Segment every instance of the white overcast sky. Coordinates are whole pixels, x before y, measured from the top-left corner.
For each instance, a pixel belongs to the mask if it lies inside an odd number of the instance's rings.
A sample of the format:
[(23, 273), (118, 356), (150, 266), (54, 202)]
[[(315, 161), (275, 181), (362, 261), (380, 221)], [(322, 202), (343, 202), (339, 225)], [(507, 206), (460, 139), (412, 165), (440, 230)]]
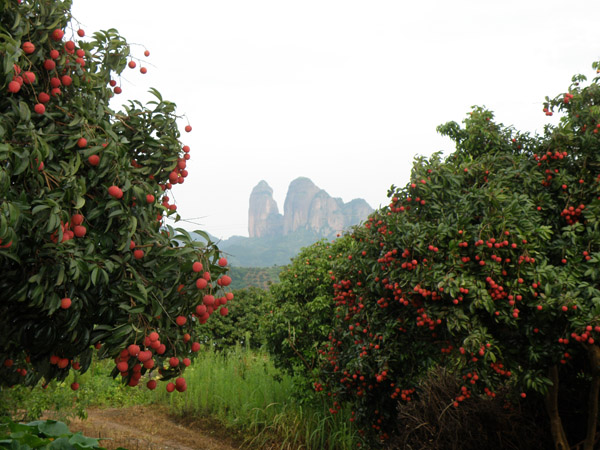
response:
[[(74, 0), (72, 13), (88, 34), (101, 29), (116, 28), (132, 45), (132, 54), (146, 61), (147, 75), (128, 69), (121, 80), (123, 95), (148, 100), (147, 89), (152, 86), (178, 105), (178, 110), (194, 128), (191, 134), (183, 133), (182, 141), (192, 148), (188, 179), (172, 191), (182, 217), (200, 225), (179, 223), (190, 229), (203, 229), (218, 237), (247, 236), (248, 199), (252, 188), (263, 178), (272, 188), (281, 213), (289, 182), (300, 176), (308, 177), (334, 197), (349, 201), (360, 196), (374, 208), (386, 204), (388, 187), (407, 183), (414, 155), (453, 150), (450, 141), (437, 135), (436, 126), (451, 120), (461, 122), (472, 105), (483, 105), (494, 111), (498, 121), (524, 131), (541, 132), (548, 119), (541, 111), (544, 98), (566, 91), (572, 75), (580, 72), (592, 78), (591, 62), (600, 58), (600, 1), (583, 0), (572, 2), (565, 0), (425, 0), (419, 1), (287, 0)], [(148, 59), (142, 55), (146, 47), (152, 53)]]

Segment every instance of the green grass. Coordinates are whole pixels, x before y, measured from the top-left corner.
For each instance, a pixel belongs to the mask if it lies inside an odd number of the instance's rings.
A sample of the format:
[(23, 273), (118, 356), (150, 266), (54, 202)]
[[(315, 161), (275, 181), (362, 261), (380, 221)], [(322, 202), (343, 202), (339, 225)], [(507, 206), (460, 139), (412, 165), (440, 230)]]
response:
[(325, 405), (301, 403), (293, 394), (296, 388), (291, 377), (281, 374), (274, 367), (267, 354), (244, 349), (239, 346), (226, 353), (217, 353), (207, 349), (185, 373), (188, 389), (184, 394), (173, 393), (169, 394), (162, 388), (157, 393), (157, 400), (168, 405), (172, 413), (189, 417), (213, 417), (226, 426), (241, 431), (246, 438), (246, 446), (251, 449), (264, 447), (286, 449), (344, 450), (356, 447), (356, 434), (349, 421), (349, 414), (343, 410), (332, 416)]

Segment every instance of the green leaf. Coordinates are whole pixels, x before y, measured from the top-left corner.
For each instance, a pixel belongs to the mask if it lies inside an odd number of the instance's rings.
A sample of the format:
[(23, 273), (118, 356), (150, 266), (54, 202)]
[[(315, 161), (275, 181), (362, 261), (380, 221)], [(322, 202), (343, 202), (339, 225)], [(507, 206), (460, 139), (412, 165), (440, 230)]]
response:
[(121, 209), (115, 209), (109, 213), (108, 217), (111, 218), (121, 215), (125, 213), (125, 211)]
[(61, 437), (51, 442), (49, 446), (48, 445), (48, 449), (55, 450), (72, 450), (77, 447), (72, 445), (67, 437)]
[(153, 95), (161, 102), (163, 101), (163, 99), (160, 93), (157, 89), (153, 88), (151, 88), (149, 89), (149, 93), (151, 93)]
[(33, 208), (32, 209), (32, 215), (36, 215), (39, 212), (43, 210), (51, 208), (50, 207), (50, 206), (46, 204), (41, 204), (43, 205), (38, 205)]
[(76, 198), (75, 205), (75, 209), (79, 210), (80, 209), (85, 205), (85, 201), (84, 197), (80, 196)]
[(125, 324), (121, 326), (116, 328), (115, 328), (111, 336), (114, 340), (118, 340), (121, 339), (132, 332), (132, 326), (129, 324)]
[(60, 222), (60, 218), (57, 214), (51, 213), (48, 222), (46, 229), (47, 232), (52, 232), (56, 231), (58, 227)]
[(14, 176), (18, 175), (25, 171), (29, 165), (30, 163), (29, 156), (29, 152), (25, 150), (25, 151), (21, 152), (19, 162), (12, 174)]
[(91, 276), (91, 281), (94, 286), (96, 285), (97, 281), (98, 274), (99, 268), (100, 267), (96, 266), (92, 269)]
[(8, 203), (9, 215), (9, 224), (14, 227), (17, 223), (21, 214), (20, 211), (19, 207), (14, 203)]
[(67, 434), (71, 434), (66, 424), (62, 422), (51, 420), (47, 420), (45, 421), (38, 421), (30, 422), (26, 425), (36, 427), (40, 432), (49, 437), (58, 437)]
[(81, 125), (83, 121), (83, 117), (82, 117), (79, 115), (75, 115), (75, 116), (67, 126), (72, 128), (73, 127), (78, 127)]
[(30, 110), (28, 106), (25, 102), (21, 101), (19, 101), (19, 111), (20, 119), (27, 122), (30, 121), (31, 115)]
[(69, 443), (81, 449), (90, 448), (97, 448), (99, 445), (99, 440), (95, 438), (92, 438), (84, 436), (79, 432), (78, 432), (69, 439)]

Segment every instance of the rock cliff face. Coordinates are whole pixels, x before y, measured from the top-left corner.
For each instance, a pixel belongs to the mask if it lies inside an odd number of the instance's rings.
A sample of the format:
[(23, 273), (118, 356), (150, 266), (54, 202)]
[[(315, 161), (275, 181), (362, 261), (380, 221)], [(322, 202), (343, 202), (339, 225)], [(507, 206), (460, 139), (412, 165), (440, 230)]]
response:
[(273, 191), (271, 187), (262, 179), (253, 189), (250, 196), (248, 228), (250, 237), (268, 237), (282, 235), (283, 220), (283, 216), (279, 213), (277, 204), (272, 197)]
[(249, 237), (284, 236), (299, 231), (311, 231), (323, 237), (331, 237), (348, 227), (366, 219), (373, 210), (363, 199), (355, 199), (346, 204), (339, 198), (333, 198), (325, 191), (319, 188), (308, 178), (300, 177), (290, 183), (284, 205), (284, 212), (283, 217), (278, 211), (278, 207), (272, 196), (273, 191), (265, 181), (261, 181), (253, 190), (250, 197), (249, 220)]
[(305, 225), (309, 222), (309, 215), (311, 211), (312, 200), (320, 191), (318, 187), (308, 178), (301, 177), (294, 180), (290, 183), (284, 205), (284, 224), (283, 235), (288, 234)]

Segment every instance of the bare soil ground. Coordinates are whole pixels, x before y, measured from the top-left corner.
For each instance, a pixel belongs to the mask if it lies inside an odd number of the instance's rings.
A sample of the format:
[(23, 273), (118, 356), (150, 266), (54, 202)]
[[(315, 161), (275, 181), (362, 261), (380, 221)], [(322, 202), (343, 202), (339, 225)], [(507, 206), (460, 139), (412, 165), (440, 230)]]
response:
[(178, 418), (168, 414), (165, 408), (155, 405), (147, 405), (116, 409), (88, 409), (88, 418), (84, 420), (76, 419), (70, 422), (69, 428), (73, 432), (81, 431), (85, 435), (91, 437), (102, 438), (101, 446), (111, 449), (122, 447), (132, 450), (230, 450), (239, 449), (241, 445), (240, 439), (235, 439), (227, 430), (215, 423), (207, 420), (198, 420), (194, 421)]

